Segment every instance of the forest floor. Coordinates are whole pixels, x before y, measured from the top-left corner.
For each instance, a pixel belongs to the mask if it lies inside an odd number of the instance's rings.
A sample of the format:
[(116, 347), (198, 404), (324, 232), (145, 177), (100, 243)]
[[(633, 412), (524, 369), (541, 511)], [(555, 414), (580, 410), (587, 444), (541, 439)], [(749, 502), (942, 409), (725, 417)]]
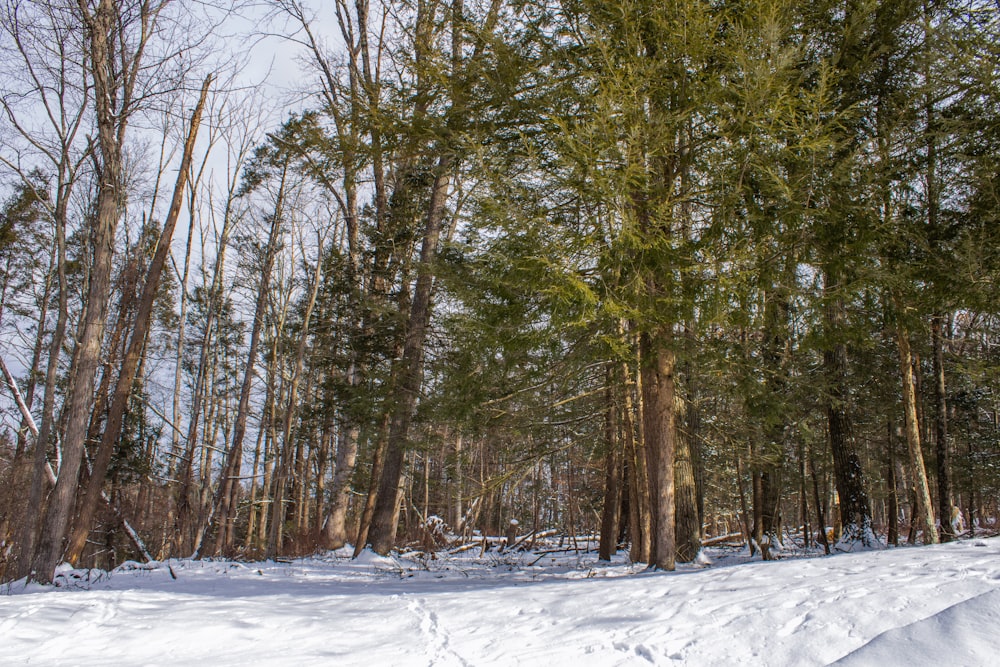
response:
[(557, 666), (670, 664), (685, 665), (991, 665), (1000, 653), (1000, 538), (978, 538), (939, 546), (895, 548), (822, 557), (800, 552), (770, 563), (751, 559), (744, 549), (708, 548), (702, 563), (681, 566), (673, 573), (644, 571), (620, 556), (610, 563), (598, 562), (594, 553), (485, 552), (379, 557), (369, 552), (352, 561), (346, 550), (287, 562), (245, 563), (215, 560), (175, 560), (147, 565), (128, 563), (111, 572), (62, 569), (57, 587), (17, 582), (0, 588), (0, 664), (85, 665), (530, 665)]

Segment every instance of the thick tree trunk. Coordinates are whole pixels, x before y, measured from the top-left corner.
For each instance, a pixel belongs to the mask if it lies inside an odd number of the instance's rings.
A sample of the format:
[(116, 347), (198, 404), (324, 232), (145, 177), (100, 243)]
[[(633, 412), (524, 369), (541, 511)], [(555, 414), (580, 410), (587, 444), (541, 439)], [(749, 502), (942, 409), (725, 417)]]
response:
[[(827, 410), (828, 430), (834, 467), (834, 478), (839, 497), (843, 527), (842, 541), (846, 543), (859, 543), (867, 547), (877, 546), (872, 528), (871, 515), (863, 468), (858, 454), (849, 410), (848, 369), (848, 351), (845, 343), (834, 340), (824, 352), (824, 368), (827, 379)], [(831, 301), (825, 311), (825, 326), (828, 336), (836, 337), (842, 336), (846, 325), (844, 308), (841, 298), (831, 294), (841, 288), (831, 271), (827, 270), (825, 277), (826, 291)]]
[(657, 569), (674, 570), (676, 556), (674, 463), (676, 447), (676, 414), (674, 372), (676, 360), (673, 351), (669, 348), (670, 336), (669, 329), (663, 328), (655, 335), (642, 335), (640, 343), (643, 363), (642, 376), (644, 441), (650, 460), (649, 478), (652, 503), (653, 527), (649, 564)]
[(772, 560), (781, 547), (780, 538), (778, 529), (780, 516), (781, 484), (781, 467), (768, 463), (760, 474), (761, 485), (761, 527), (759, 544), (763, 560)]
[[(847, 542), (859, 542), (866, 546), (874, 546), (868, 497), (864, 485), (863, 467), (856, 451), (851, 420), (844, 407), (832, 402), (827, 406), (828, 428), (834, 463), (834, 473), (840, 504), (841, 519), (843, 526), (842, 539)], [(846, 356), (846, 350), (832, 353), (832, 357)]]
[(71, 378), (64, 409), (65, 427), (59, 476), (50, 498), (37, 554), (34, 560), (34, 577), (41, 583), (51, 583), (55, 568), (63, 554), (65, 537), (68, 530), (84, 454), (85, 440), (93, 398), (94, 380), (99, 362), (109, 300), (116, 231), (124, 200), (122, 151), (127, 115), (112, 107), (112, 99), (118, 99), (117, 82), (111, 79), (116, 17), (114, 4), (109, 0), (102, 0), (94, 12), (84, 8), (84, 15), (94, 87), (101, 166), (95, 215), (90, 227), (91, 259), (84, 318), (80, 326), (77, 344), (75, 369)]
[(701, 520), (698, 510), (698, 500), (689, 437), (678, 432), (676, 440), (676, 453), (674, 469), (676, 491), (676, 511), (675, 520), (676, 542), (676, 560), (683, 563), (696, 561), (701, 548)]

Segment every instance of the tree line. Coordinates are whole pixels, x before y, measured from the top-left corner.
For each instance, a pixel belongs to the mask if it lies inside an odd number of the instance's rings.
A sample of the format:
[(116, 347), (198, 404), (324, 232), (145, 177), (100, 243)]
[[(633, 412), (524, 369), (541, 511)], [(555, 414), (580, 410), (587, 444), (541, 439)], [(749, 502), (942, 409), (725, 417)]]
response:
[[(534, 0), (276, 1), (266, 9), (180, 0), (5, 0), (0, 15), (3, 204), (0, 210), (0, 352), (6, 384), (0, 452), (0, 578), (51, 581), (57, 563), (110, 567), (126, 559), (185, 557), (275, 558), (339, 548), (441, 547), (443, 526), (469, 540), (490, 535), (599, 534), (601, 558), (627, 545), (630, 559), (664, 569), (696, 558), (705, 541), (738, 535), (766, 560), (789, 547), (872, 547), (905, 539), (930, 543), (997, 527), (1000, 408), (997, 393), (1000, 99), (997, 6), (975, 0), (672, 1)], [(252, 89), (239, 54), (221, 57), (249, 17), (258, 48), (295, 49), (303, 71), (291, 106)]]

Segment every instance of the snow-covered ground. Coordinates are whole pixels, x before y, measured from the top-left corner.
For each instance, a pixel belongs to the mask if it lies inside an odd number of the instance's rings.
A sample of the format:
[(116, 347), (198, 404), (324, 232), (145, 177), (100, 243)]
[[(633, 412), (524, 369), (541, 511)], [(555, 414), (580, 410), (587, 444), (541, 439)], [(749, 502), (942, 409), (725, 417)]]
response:
[(0, 589), (0, 664), (87, 665), (530, 665), (557, 666), (671, 664), (696, 665), (893, 665), (1000, 665), (1000, 539), (978, 539), (945, 545), (752, 563), (735, 551), (709, 550), (710, 566), (683, 566), (675, 573), (645, 572), (622, 561), (602, 565), (591, 555), (466, 553), (432, 560), (364, 556), (351, 562), (342, 553), (284, 563), (243, 564), (220, 561), (173, 561), (143, 569), (120, 568), (110, 573), (65, 571), (60, 588), (15, 584)]

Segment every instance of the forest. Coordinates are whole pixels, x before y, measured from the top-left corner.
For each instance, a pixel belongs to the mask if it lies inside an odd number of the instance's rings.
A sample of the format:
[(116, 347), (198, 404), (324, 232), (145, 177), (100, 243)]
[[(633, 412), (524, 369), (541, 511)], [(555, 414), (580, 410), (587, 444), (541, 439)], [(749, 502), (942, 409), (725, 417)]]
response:
[(378, 553), (504, 538), (509, 549), (545, 535), (594, 536), (603, 559), (625, 548), (631, 561), (670, 571), (715, 540), (738, 539), (765, 560), (779, 558), (789, 545), (830, 550), (947, 541), (1000, 527), (1000, 4), (985, 0), (426, 0), (1, 0), (0, 19), (0, 581), (50, 582), (58, 564), (109, 568), (127, 560), (221, 557), (274, 560), (352, 545)]

